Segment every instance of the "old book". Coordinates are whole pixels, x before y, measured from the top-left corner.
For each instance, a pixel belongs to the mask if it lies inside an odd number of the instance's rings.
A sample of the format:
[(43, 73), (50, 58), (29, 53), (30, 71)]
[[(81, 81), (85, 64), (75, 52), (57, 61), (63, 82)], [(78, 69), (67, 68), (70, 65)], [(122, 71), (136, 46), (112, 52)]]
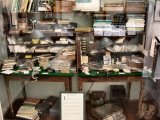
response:
[(105, 104), (101, 106), (95, 108), (93, 112), (95, 113), (95, 116), (99, 118), (104, 120), (108, 120), (113, 119), (121, 115), (123, 115), (123, 109), (120, 107), (114, 104), (108, 103), (106, 104)]
[(22, 118), (26, 119), (33, 120), (36, 118), (37, 118), (38, 114), (38, 111), (34, 109), (36, 108), (33, 106), (28, 106), (22, 105), (24, 106), (21, 106), (16, 115), (16, 117)]
[(53, 9), (54, 7), (54, 12), (72, 12), (73, 11), (73, 7), (71, 6), (54, 6)]
[(93, 28), (91, 27), (79, 27), (75, 28), (75, 31), (78, 32), (89, 32), (93, 31)]
[(62, 7), (67, 6), (74, 6), (75, 5), (75, 1), (63, 1), (65, 0), (61, 1), (56, 0), (54, 3), (56, 3), (53, 5), (58, 6), (64, 6)]
[(36, 105), (37, 104), (40, 102), (40, 99), (32, 98), (27, 98), (24, 102), (24, 104)]
[(70, 24), (70, 20), (66, 19), (60, 20), (60, 18), (57, 22), (59, 23), (57, 24)]

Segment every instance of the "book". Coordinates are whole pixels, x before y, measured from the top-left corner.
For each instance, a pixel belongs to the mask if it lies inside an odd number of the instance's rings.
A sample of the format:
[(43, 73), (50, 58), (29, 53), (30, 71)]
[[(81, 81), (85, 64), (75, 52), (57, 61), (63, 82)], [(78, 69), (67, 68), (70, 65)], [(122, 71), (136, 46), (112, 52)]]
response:
[(33, 119), (37, 118), (38, 114), (38, 111), (34, 109), (36, 108), (33, 106), (28, 106), (24, 105), (22, 106), (21, 106), (16, 115), (16, 117), (21, 118), (32, 120), (35, 120)]
[(35, 105), (39, 103), (40, 101), (40, 99), (31, 98), (27, 98), (24, 102), (24, 104), (33, 105)]
[(28, 12), (32, 11), (31, 10), (32, 4), (33, 4), (33, 0), (29, 0)]
[(60, 20), (60, 18), (57, 22), (59, 23), (57, 24), (70, 24), (70, 20), (66, 19)]
[(101, 106), (95, 108), (94, 110), (95, 116), (101, 119), (106, 120), (114, 119), (115, 120), (119, 120), (117, 119), (116, 118), (123, 115), (123, 109), (120, 107), (114, 104), (108, 103), (106, 104), (105, 104)]

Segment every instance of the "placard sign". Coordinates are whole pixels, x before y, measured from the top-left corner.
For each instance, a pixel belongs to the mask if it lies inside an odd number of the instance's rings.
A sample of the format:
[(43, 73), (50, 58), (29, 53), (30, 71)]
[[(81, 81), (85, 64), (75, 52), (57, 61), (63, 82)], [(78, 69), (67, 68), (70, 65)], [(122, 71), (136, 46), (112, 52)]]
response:
[(3, 115), (2, 111), (1, 102), (0, 103), (0, 120), (3, 120)]
[(61, 120), (84, 120), (84, 93), (61, 93)]

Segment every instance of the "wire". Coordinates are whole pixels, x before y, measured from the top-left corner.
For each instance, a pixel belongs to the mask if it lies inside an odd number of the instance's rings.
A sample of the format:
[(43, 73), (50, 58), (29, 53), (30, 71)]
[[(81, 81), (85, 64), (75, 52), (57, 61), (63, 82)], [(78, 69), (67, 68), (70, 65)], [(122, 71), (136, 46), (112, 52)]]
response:
[(93, 81), (92, 83), (86, 94), (86, 98), (90, 92), (91, 89), (94, 83)]

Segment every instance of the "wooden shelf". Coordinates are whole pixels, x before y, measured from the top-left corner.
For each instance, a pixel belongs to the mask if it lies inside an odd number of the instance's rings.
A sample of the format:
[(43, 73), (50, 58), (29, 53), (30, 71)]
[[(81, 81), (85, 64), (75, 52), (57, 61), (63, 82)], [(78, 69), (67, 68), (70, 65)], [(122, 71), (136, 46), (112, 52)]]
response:
[[(44, 35), (48, 35), (46, 36), (50, 35), (48, 36), (59, 37), (74, 37), (74, 34), (76, 32), (72, 31), (67, 33), (61, 33), (55, 32), (52, 30), (38, 30), (44, 33)], [(18, 35), (16, 36), (21, 35), (28, 35), (32, 34), (32, 30), (27, 31), (15, 30), (16, 31), (12, 30), (11, 30), (9, 34), (12, 35)], [(69, 34), (73, 34), (73, 35), (69, 35)]]
[(25, 14), (23, 15), (27, 14), (25, 15), (30, 14), (47, 14), (45, 13), (54, 14), (60, 14), (67, 13), (65, 14), (69, 13), (67, 14), (75, 13), (79, 13), (94, 14), (147, 14), (147, 12), (143, 12), (133, 11), (119, 11), (121, 12), (116, 11), (112, 11), (106, 12), (108, 11), (101, 11), (103, 10), (99, 11), (84, 11), (78, 10), (74, 10), (71, 12), (61, 12), (47, 11), (43, 11), (29, 12), (10, 12), (13, 14), (18, 14), (22, 15)]
[(73, 44), (9, 44), (9, 46), (19, 45), (26, 46), (76, 46)]

